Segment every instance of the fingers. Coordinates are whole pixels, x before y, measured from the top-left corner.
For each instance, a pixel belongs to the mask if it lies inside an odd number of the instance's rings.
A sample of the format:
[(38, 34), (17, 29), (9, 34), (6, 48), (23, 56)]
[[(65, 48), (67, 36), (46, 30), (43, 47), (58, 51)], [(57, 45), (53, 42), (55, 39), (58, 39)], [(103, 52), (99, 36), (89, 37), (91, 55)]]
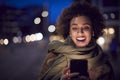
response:
[(72, 77), (78, 76), (80, 74), (78, 73), (70, 73), (62, 76), (62, 80), (69, 79)]
[(68, 77), (74, 77), (79, 75), (79, 73), (70, 73)]

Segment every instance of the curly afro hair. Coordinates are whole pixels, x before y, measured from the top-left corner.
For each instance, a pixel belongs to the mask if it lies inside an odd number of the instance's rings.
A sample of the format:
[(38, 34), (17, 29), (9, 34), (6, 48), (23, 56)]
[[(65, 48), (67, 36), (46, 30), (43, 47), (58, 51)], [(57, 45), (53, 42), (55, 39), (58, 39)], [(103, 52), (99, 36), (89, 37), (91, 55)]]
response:
[(72, 18), (79, 16), (85, 16), (89, 18), (91, 20), (93, 32), (94, 32), (94, 38), (96, 39), (103, 34), (103, 29), (105, 28), (104, 19), (103, 15), (102, 15), (98, 9), (99, 8), (94, 7), (96, 6), (89, 5), (91, 4), (84, 2), (82, 3), (79, 1), (75, 2), (73, 2), (70, 6), (64, 9), (63, 10), (61, 14), (58, 19), (57, 23), (56, 27), (57, 25), (57, 30), (56, 30), (58, 34), (63, 36), (65, 40), (65, 37), (66, 39), (69, 34), (70, 22)]

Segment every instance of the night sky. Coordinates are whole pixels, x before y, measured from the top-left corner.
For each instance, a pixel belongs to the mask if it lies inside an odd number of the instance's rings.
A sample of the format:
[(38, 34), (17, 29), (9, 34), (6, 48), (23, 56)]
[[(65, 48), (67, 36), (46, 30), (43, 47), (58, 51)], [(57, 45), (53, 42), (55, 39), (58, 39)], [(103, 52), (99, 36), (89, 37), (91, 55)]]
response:
[(49, 15), (49, 19), (51, 23), (55, 23), (57, 18), (61, 12), (63, 8), (68, 6), (72, 1), (73, 0), (0, 0), (0, 5), (4, 5), (2, 4), (6, 5), (18, 8), (22, 8), (33, 5), (38, 6), (47, 6), (48, 7)]

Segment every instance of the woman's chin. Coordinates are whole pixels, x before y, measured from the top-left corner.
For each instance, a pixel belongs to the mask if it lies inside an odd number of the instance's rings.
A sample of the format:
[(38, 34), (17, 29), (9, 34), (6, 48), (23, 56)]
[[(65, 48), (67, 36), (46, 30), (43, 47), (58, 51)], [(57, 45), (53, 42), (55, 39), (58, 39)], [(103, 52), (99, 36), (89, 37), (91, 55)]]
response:
[(78, 47), (85, 47), (87, 45), (83, 44), (77, 45), (79, 44), (75, 45)]

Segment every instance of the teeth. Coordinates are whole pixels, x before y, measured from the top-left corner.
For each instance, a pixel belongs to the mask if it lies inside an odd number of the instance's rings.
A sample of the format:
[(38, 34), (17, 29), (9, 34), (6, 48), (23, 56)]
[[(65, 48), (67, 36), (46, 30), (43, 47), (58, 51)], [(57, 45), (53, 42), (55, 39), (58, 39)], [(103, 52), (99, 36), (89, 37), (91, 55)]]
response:
[(77, 40), (84, 40), (86, 38), (83, 37), (81, 38), (77, 38)]

